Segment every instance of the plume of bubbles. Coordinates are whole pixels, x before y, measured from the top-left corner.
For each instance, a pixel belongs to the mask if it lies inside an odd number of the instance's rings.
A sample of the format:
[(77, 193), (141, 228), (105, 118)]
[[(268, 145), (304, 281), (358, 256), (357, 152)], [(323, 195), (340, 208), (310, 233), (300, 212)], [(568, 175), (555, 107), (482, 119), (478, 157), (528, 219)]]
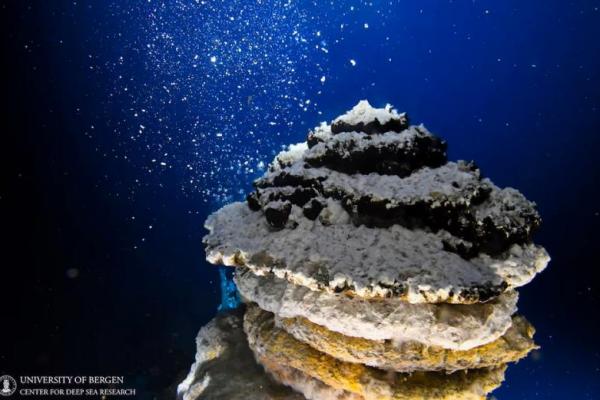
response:
[[(133, 199), (141, 187), (175, 185), (185, 195), (209, 204), (214, 208), (242, 197), (248, 189), (245, 185), (261, 173), (283, 143), (293, 143), (305, 137), (307, 120), (313, 123), (319, 112), (319, 95), (330, 82), (329, 57), (331, 49), (345, 40), (345, 34), (353, 29), (361, 32), (369, 27), (356, 16), (374, 4), (370, 1), (356, 0), (351, 6), (345, 2), (274, 0), (189, 0), (126, 2), (113, 0), (109, 6), (109, 18), (96, 22), (100, 47), (108, 48), (106, 58), (90, 55), (92, 66), (110, 81), (104, 119), (114, 135), (110, 138), (96, 138), (93, 125), (85, 135), (98, 140), (96, 148), (105, 157), (125, 161), (136, 176), (132, 182), (125, 182), (127, 197)], [(235, 308), (239, 303), (236, 288), (228, 273), (222, 268), (220, 275), (222, 298), (220, 309)], [(355, 67), (358, 63), (352, 58), (339, 61), (347, 68)], [(377, 7), (378, 19), (385, 19), (385, 7)]]
[(117, 1), (111, 6), (114, 17), (128, 16), (127, 27), (118, 35), (128, 35), (128, 40), (114, 63), (107, 65), (115, 81), (110, 94), (111, 102), (124, 105), (112, 122), (112, 127), (118, 136), (117, 151), (144, 174), (138, 184), (154, 179), (160, 181), (165, 174), (175, 174), (184, 192), (214, 203), (221, 204), (240, 196), (236, 189), (260, 173), (282, 141), (286, 141), (302, 122), (303, 111), (314, 112), (319, 105), (315, 98), (324, 82), (327, 53), (326, 42), (314, 29), (315, 15), (309, 16), (306, 9), (289, 0), (232, 0), (220, 2), (178, 0), (171, 2), (155, 2), (139, 3), (134, 6)]

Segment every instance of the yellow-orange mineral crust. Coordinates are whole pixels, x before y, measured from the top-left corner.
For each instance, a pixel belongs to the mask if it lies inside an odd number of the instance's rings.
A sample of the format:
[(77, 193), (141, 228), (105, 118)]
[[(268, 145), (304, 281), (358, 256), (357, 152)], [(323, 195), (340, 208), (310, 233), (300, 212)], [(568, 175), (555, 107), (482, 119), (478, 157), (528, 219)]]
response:
[(334, 388), (326, 385), (322, 382), (296, 369), (280, 365), (265, 357), (257, 356), (258, 361), (264, 368), (276, 381), (292, 388), (298, 392), (303, 394), (307, 399), (312, 400), (326, 399), (331, 400), (364, 400), (364, 397), (357, 394)]
[(312, 347), (337, 359), (348, 362), (365, 364), (373, 367), (402, 372), (409, 372), (417, 370), (430, 371), (442, 370), (451, 371), (478, 368), (492, 367), (511, 362), (515, 362), (527, 356), (530, 351), (537, 348), (533, 340), (534, 328), (522, 316), (514, 316), (511, 328), (500, 338), (488, 344), (464, 351), (455, 351), (435, 346), (429, 346), (413, 341), (396, 344), (389, 340), (375, 341), (357, 337), (350, 337), (331, 331), (304, 318), (276, 318), (276, 324), (281, 327), (297, 339), (308, 344)]
[(443, 372), (416, 372), (409, 374), (389, 372), (360, 364), (344, 362), (319, 351), (304, 343), (297, 340), (282, 329), (276, 327), (272, 316), (256, 307), (250, 306), (244, 318), (244, 326), (250, 346), (259, 360), (267, 365), (275, 364), (293, 368), (336, 389), (360, 395), (366, 400), (409, 400), (413, 399), (446, 400), (482, 400), (503, 382), (506, 365), (501, 365), (497, 367), (466, 371), (461, 371), (450, 374)]

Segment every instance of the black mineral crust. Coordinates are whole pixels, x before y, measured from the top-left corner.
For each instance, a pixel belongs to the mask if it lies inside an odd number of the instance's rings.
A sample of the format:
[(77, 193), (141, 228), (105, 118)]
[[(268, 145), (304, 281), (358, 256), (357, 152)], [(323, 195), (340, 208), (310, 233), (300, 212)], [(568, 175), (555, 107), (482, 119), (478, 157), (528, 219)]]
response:
[[(400, 225), (409, 229), (421, 229), (433, 232), (445, 231), (452, 235), (442, 241), (445, 250), (456, 253), (467, 259), (482, 253), (499, 256), (514, 244), (529, 243), (541, 220), (533, 204), (515, 190), (494, 188), (488, 180), (482, 179), (479, 169), (472, 163), (458, 162), (460, 169), (474, 175), (474, 182), (460, 187), (458, 182), (451, 183), (460, 194), (459, 198), (449, 198), (441, 193), (421, 199), (412, 199), (402, 202), (397, 199), (376, 198), (340, 188), (323, 187), (327, 177), (308, 178), (286, 167), (254, 182), (255, 191), (247, 197), (248, 205), (254, 211), (262, 210), (270, 226), (275, 229), (284, 229), (288, 221), (292, 204), (302, 208), (303, 216), (314, 221), (325, 207), (327, 198), (338, 201), (349, 214), (354, 224), (377, 228)], [(356, 150), (359, 146), (351, 140), (330, 146), (322, 156), (301, 160), (304, 169), (322, 167), (351, 175), (373, 173), (406, 177), (422, 167), (436, 168), (446, 164), (446, 142), (432, 135), (420, 132), (409, 141), (397, 141), (383, 147), (370, 147), (362, 143), (361, 150)], [(332, 132), (339, 133), (349, 130), (376, 133), (406, 130), (407, 119), (401, 120), (395, 119), (382, 126), (377, 120), (362, 125), (332, 124)], [(492, 296), (499, 288), (482, 288), (477, 294), (467, 293), (463, 295)], [(321, 146), (329, 146), (328, 141)]]
[(285, 225), (288, 220), (291, 210), (291, 202), (282, 202), (284, 203), (271, 204), (267, 205), (264, 209), (265, 216), (270, 226), (276, 229), (282, 229)]
[[(426, 166), (433, 168), (444, 165), (447, 161), (446, 151), (447, 147), (446, 142), (434, 136), (422, 133), (401, 147), (396, 143), (390, 143), (383, 146), (376, 146), (362, 143), (361, 147), (355, 139), (337, 143), (327, 147), (323, 155), (313, 156), (308, 154), (305, 160), (311, 167), (326, 167), (330, 169), (349, 174), (358, 173), (362, 174), (377, 173), (383, 175), (396, 175), (404, 178), (418, 169)], [(365, 140), (370, 141), (368, 135)]]
[(376, 119), (367, 123), (361, 122), (357, 124), (350, 124), (342, 120), (341, 121), (333, 122), (331, 126), (331, 132), (334, 134), (345, 132), (363, 132), (369, 134), (379, 134), (387, 132), (401, 132), (409, 127), (409, 122), (408, 117), (404, 114), (399, 116), (399, 118), (390, 119), (387, 123), (381, 124), (379, 120)]
[(305, 217), (311, 220), (315, 220), (318, 216), (324, 207), (323, 203), (316, 199), (311, 199), (303, 208), (303, 213)]

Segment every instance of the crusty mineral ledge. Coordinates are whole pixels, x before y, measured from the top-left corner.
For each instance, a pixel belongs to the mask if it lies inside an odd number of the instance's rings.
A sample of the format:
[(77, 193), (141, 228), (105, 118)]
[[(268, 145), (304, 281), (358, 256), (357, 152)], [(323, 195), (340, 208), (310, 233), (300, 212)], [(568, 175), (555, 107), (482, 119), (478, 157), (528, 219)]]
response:
[(376, 134), (391, 131), (396, 132), (400, 132), (407, 128), (409, 123), (408, 118), (405, 113), (399, 113), (388, 104), (382, 109), (377, 109), (372, 107), (367, 100), (362, 100), (347, 113), (336, 118), (332, 123), (331, 130), (333, 134), (352, 131), (363, 132), (370, 134)]
[[(471, 257), (481, 251), (490, 254), (498, 254), (515, 244), (528, 243), (541, 221), (533, 203), (529, 201), (517, 190), (510, 188), (500, 189), (488, 179), (482, 179), (480, 172), (473, 164), (462, 162), (449, 162), (437, 168), (422, 168), (405, 177), (382, 175), (375, 173), (350, 175), (321, 167), (307, 167), (311, 149), (303, 160), (297, 160), (291, 166), (267, 174), (253, 183), (257, 190), (248, 197), (249, 207), (255, 211), (264, 210), (273, 201), (285, 202), (302, 207), (313, 200), (323, 203), (326, 199), (336, 200), (350, 215), (354, 224), (372, 227), (386, 227), (397, 224), (410, 229), (418, 228), (436, 231), (443, 229), (460, 239), (469, 242), (469, 248), (455, 250)], [(283, 228), (286, 221), (276, 226), (267, 214), (266, 219), (276, 228)]]
[(316, 379), (293, 368), (282, 366), (270, 361), (268, 358), (258, 356), (257, 360), (274, 379), (279, 382), (294, 389), (298, 392), (303, 394), (308, 400), (364, 400), (364, 397), (357, 394), (333, 388)]
[(273, 231), (261, 212), (253, 212), (243, 203), (231, 203), (207, 218), (205, 226), (210, 232), (204, 239), (208, 262), (230, 266), (245, 266), (260, 274), (272, 273), (293, 283), (306, 286), (312, 289), (351, 293), (363, 297), (398, 297), (413, 303), (427, 303), (442, 302), (470, 304), (491, 299), (510, 289), (527, 284), (535, 275), (546, 267), (549, 257), (543, 248), (532, 244), (514, 245), (507, 251), (495, 257), (482, 254), (467, 261), (455, 253), (444, 250), (444, 239), (450, 236), (446, 231), (431, 233), (417, 229), (411, 230), (395, 225), (388, 228), (371, 229), (365, 226), (354, 226), (349, 220), (348, 214), (334, 202), (329, 202), (317, 220), (313, 221), (305, 217), (297, 206), (291, 206), (289, 218), (296, 228)]
[(334, 388), (361, 395), (367, 400), (385, 400), (389, 399), (400, 400), (422, 399), (435, 400), (482, 400), (489, 393), (499, 386), (503, 380), (506, 366), (488, 369), (471, 370), (467, 372), (461, 371), (450, 374), (439, 372), (415, 372), (411, 374), (403, 374), (385, 371), (359, 364), (347, 363), (326, 355), (295, 339), (284, 331), (274, 326), (272, 318), (268, 318), (268, 314), (255, 307), (248, 309), (244, 319), (244, 329), (247, 334), (250, 347), (260, 360), (267, 359), (268, 365), (275, 364), (294, 368)]
[(271, 276), (260, 277), (245, 269), (238, 269), (235, 279), (239, 291), (242, 297), (258, 304), (261, 308), (284, 318), (303, 317), (332, 331), (338, 332), (346, 336), (365, 338), (371, 340), (392, 340), (396, 342), (417, 341), (426, 345), (458, 350), (464, 350), (490, 343), (504, 334), (512, 323), (511, 316), (516, 310), (517, 292), (509, 292), (489, 302), (470, 305), (436, 304), (411, 304), (396, 298), (382, 299), (366, 299), (321, 291), (313, 291), (305, 287), (291, 284), (284, 280)]
[[(273, 381), (256, 362), (249, 348), (242, 326), (243, 310), (239, 309), (232, 312), (221, 313), (200, 330), (196, 340), (197, 348), (196, 359), (187, 377), (178, 387), (178, 399), (185, 400), (304, 400), (303, 396), (280, 384)], [(318, 387), (324, 387), (329, 391), (333, 391), (322, 385)], [(340, 396), (339, 400), (346, 399)]]
[[(412, 126), (399, 133), (389, 132), (373, 136), (359, 132), (345, 132), (334, 136), (329, 140), (321, 142), (311, 147), (304, 155), (304, 161), (313, 167), (326, 167), (333, 170), (349, 174), (359, 173), (368, 174), (373, 172), (384, 175), (396, 175), (402, 177), (408, 176), (414, 171), (424, 166), (438, 167), (446, 163), (446, 142), (432, 135), (422, 126)], [(278, 165), (282, 167), (286, 166), (277, 159)]]
[(395, 343), (391, 341), (374, 341), (361, 338), (350, 337), (331, 331), (304, 318), (293, 318), (289, 319), (274, 317), (276, 325), (281, 327), (297, 339), (324, 353), (343, 361), (363, 364), (383, 369), (401, 372), (445, 370), (451, 372), (459, 370), (492, 367), (511, 362), (515, 362), (523, 358), (536, 347), (532, 339), (534, 331), (533, 327), (522, 317), (516, 316), (510, 329), (500, 338), (488, 344), (470, 350), (462, 351), (449, 350), (433, 346), (426, 346), (415, 341), (400, 343)]

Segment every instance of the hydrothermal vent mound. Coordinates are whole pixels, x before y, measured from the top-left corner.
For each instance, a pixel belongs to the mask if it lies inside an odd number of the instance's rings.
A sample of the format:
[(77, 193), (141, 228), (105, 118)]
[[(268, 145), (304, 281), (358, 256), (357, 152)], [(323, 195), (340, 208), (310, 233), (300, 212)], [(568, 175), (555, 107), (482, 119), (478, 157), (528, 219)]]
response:
[[(515, 290), (531, 281), (548, 263), (549, 255), (531, 239), (542, 221), (533, 203), (515, 189), (498, 187), (472, 162), (446, 160), (447, 143), (421, 126), (410, 125), (407, 115), (388, 106), (379, 109), (362, 100), (349, 112), (310, 131), (306, 142), (293, 145), (276, 156), (264, 176), (256, 180), (246, 202), (231, 203), (210, 216), (204, 226), (210, 231), (204, 238), (208, 262), (237, 268), (235, 281), (246, 306), (235, 315), (219, 316), (199, 333), (197, 361), (178, 391), (184, 399), (230, 399), (236, 390), (251, 399), (297, 398), (320, 399), (482, 399), (502, 383), (507, 363), (518, 361), (535, 348), (533, 327), (521, 316), (515, 315), (518, 296)], [(230, 379), (229, 394), (219, 394), (215, 387)], [(233, 326), (228, 330), (214, 329), (225, 321)], [(228, 365), (250, 365), (242, 371)], [(254, 363), (250, 353), (262, 368), (257, 370)]]

